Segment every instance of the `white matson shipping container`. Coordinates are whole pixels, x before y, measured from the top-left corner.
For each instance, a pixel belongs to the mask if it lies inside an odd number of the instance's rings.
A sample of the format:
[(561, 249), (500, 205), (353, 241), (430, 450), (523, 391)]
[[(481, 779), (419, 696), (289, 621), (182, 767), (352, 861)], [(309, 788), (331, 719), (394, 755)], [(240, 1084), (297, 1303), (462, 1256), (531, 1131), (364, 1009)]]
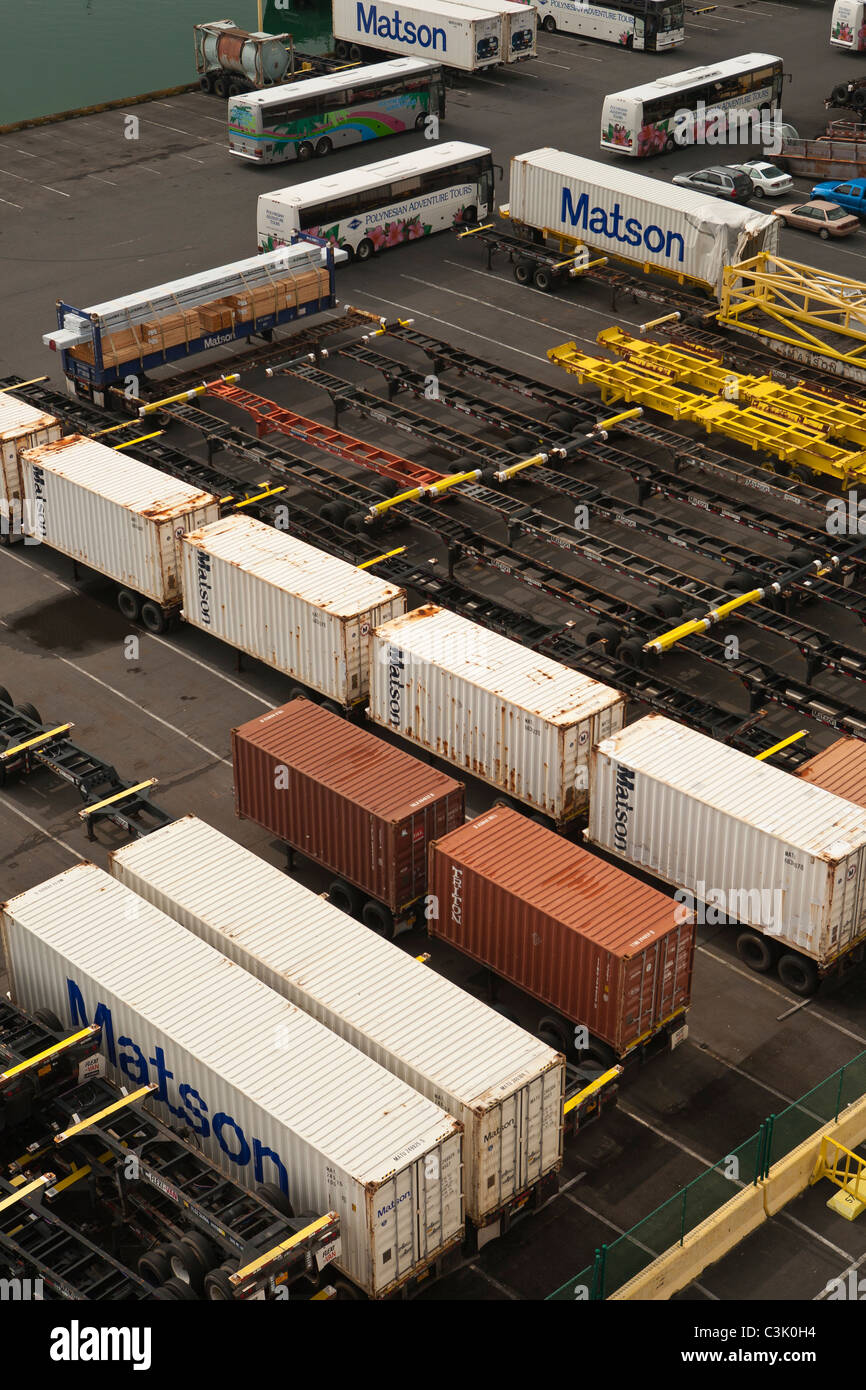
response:
[[(717, 910), (708, 920), (740, 922), (809, 960), (789, 968), (791, 988), (812, 983), (840, 956), (861, 945), (866, 935), (866, 810), (660, 715), (651, 714), (597, 744), (592, 753), (588, 839), (608, 852), (654, 874)], [(745, 961), (760, 969), (760, 941), (741, 948)]]
[(368, 717), (561, 824), (579, 814), (587, 802), (590, 745), (623, 727), (626, 699), (622, 693), (436, 605), (426, 605), (375, 630)]
[[(6, 529), (3, 524), (7, 517), (12, 524), (16, 521), (15, 507), (20, 518), (23, 497), (20, 458), (22, 452), (60, 439), (62, 432), (60, 421), (55, 417), (3, 391), (0, 395), (0, 534)], [(13, 534), (13, 528), (10, 524), (7, 534)]]
[(406, 611), (405, 591), (257, 520), (235, 514), (183, 536), (184, 619), (347, 708), (366, 699), (369, 688), (370, 635), (374, 626)]
[(720, 293), (724, 267), (764, 252), (776, 253), (779, 246), (779, 222), (775, 216), (732, 204), (646, 176), (550, 148), (543, 148), (513, 157), (510, 167), (509, 202), (500, 208), (501, 215), (510, 219), (517, 229), (539, 230), (564, 246), (579, 242), (645, 270), (662, 271)]
[(211, 1160), (247, 1188), (272, 1180), (288, 1192), (296, 1211), (335, 1211), (340, 1215), (342, 1250), (338, 1265), (369, 1296), (386, 1296), (434, 1264), (462, 1236), (461, 1127), (456, 1120), (91, 863), (81, 863), (2, 905), (0, 925), (16, 1003), (23, 1009), (50, 1008), (71, 1028), (100, 1023), (108, 1073), (120, 1085), (158, 1084), (145, 1104), (169, 1123), (185, 1123)]
[(451, 3), (476, 9), (500, 14), (502, 19), (502, 51), (505, 62), (512, 63), (537, 56), (538, 13), (534, 5), (527, 3), (515, 3), (511, 0), (450, 0)]
[(33, 519), (29, 532), (47, 545), (116, 581), (123, 589), (149, 600), (163, 610), (175, 608), (181, 600), (180, 533), (213, 521), (219, 517), (218, 498), (91, 439), (77, 435), (71, 435), (20, 455), (23, 496), (31, 505), (24, 513)]
[(472, 72), (504, 62), (506, 57), (503, 47), (503, 21), (500, 14), (444, 0), (333, 0), (333, 29), (337, 56), (364, 57), (365, 50), (434, 59), (446, 66)]
[(196, 817), (188, 816), (117, 850), (110, 857), (112, 875), (416, 1090), (457, 1117), (464, 1125), (464, 1186), (467, 1216), (493, 1238), (492, 1224), (561, 1165), (564, 1062), (560, 1054), (286, 875)]

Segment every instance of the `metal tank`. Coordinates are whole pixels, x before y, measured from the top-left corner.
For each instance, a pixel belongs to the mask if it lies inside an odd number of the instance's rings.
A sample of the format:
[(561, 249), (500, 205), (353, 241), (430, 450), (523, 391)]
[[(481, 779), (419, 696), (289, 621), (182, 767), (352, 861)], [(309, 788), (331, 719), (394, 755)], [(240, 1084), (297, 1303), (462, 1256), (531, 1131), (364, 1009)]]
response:
[(290, 34), (273, 35), (264, 33), (251, 33), (236, 26), (233, 21), (224, 20), (194, 26), (198, 72), (208, 72), (216, 69), (241, 75), (257, 87), (271, 85), (282, 80), (290, 65), (290, 52), (286, 45), (290, 40)]

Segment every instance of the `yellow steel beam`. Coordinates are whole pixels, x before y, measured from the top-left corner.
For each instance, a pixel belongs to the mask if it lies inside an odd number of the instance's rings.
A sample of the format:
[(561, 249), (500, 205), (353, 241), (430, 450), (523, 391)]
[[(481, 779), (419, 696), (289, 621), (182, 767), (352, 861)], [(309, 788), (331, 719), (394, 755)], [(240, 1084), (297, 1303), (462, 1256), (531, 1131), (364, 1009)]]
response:
[(692, 635), (706, 631), (714, 624), (746, 604), (759, 601), (765, 594), (765, 589), (756, 589), (738, 596), (715, 608), (708, 610), (705, 616), (688, 621), (643, 644), (642, 650), (659, 654), (669, 650), (679, 642)]
[(786, 344), (807, 352), (855, 367), (866, 366), (866, 283), (841, 274), (826, 271), (763, 252), (750, 259), (725, 268), (720, 299), (719, 322), (737, 330)]
[(90, 806), (82, 808), (77, 812), (80, 818), (85, 819), (96, 812), (125, 798), (157, 784), (157, 778), (151, 778), (118, 792)]
[(622, 1073), (623, 1069), (622, 1065), (615, 1065), (594, 1080), (568, 1100), (563, 1107), (563, 1115), (567, 1114), (582, 1104), (594, 1094), (605, 1087)]
[(37, 1068), (55, 1056), (100, 1031), (100, 1025), (92, 1024), (28, 1059), (0, 1073), (0, 1083), (4, 1083), (10, 1079), (32, 1069)]
[(51, 1172), (42, 1175), (36, 1179), (18, 1188), (15, 1193), (0, 1201), (0, 1212), (10, 1208), (32, 1193), (54, 1181), (56, 1175)]
[(491, 223), (487, 223), (474, 228), (465, 230), (458, 233), (458, 239), (474, 235), (483, 230), (487, 230), (494, 229), (495, 224)]
[(160, 430), (138, 437), (119, 445), (113, 446), (116, 451), (120, 451), (136, 444), (150, 440), (161, 436), (164, 430)]
[(62, 733), (67, 732), (75, 726), (71, 723), (67, 723), (42, 733), (0, 752), (0, 761), (7, 759), (21, 752), (39, 745)]
[(40, 377), (29, 379), (25, 381), (16, 383), (12, 385), (0, 388), (0, 393), (13, 392), (31, 384), (38, 384), (49, 380), (49, 376), (40, 376)]
[(139, 418), (155, 412), (168, 405), (180, 402), (188, 402), (209, 391), (215, 386), (223, 383), (234, 384), (240, 381), (240, 373), (234, 373), (221, 376), (210, 382), (206, 382), (185, 392), (178, 393), (155, 402), (151, 402), (139, 407)]
[(807, 735), (808, 730), (800, 730), (775, 744), (760, 754), (755, 756), (756, 761), (764, 760), (768, 758)]
[(652, 320), (646, 321), (637, 326), (641, 334), (670, 322), (680, 321), (682, 317), (681, 311), (676, 311), (671, 313), (663, 315)]
[(394, 549), (376, 556), (357, 565), (357, 569), (366, 569), (389, 558), (396, 556), (405, 552), (407, 546), (401, 546)]
[(639, 406), (622, 412), (596, 423), (585, 437), (589, 439), (596, 439), (606, 440), (610, 429), (629, 420), (642, 417), (644, 413), (643, 407)]
[(158, 1088), (157, 1083), (150, 1083), (129, 1094), (122, 1097), (101, 1110), (76, 1123), (66, 1130), (54, 1136), (54, 1143), (59, 1145), (74, 1136), (88, 1129), (114, 1113), (142, 1099)]
[(238, 510), (250, 504), (277, 494), (281, 493), (286, 490), (286, 485), (276, 485), (236, 503), (235, 505)]
[(230, 1276), (230, 1282), (236, 1287), (249, 1277), (253, 1276), (298, 1245), (327, 1228), (339, 1219), (337, 1213), (331, 1212), (318, 1218), (298, 1232), (260, 1256), (249, 1264), (239, 1269)]
[(318, 1300), (331, 1301), (335, 1299), (337, 1295), (337, 1291), (333, 1285), (326, 1285), (324, 1288), (312, 1295), (309, 1301), (316, 1301)]
[(106, 428), (95, 432), (89, 437), (95, 439), (99, 438), (108, 433), (116, 432), (128, 428), (134, 423), (137, 425), (137, 421), (127, 420)]

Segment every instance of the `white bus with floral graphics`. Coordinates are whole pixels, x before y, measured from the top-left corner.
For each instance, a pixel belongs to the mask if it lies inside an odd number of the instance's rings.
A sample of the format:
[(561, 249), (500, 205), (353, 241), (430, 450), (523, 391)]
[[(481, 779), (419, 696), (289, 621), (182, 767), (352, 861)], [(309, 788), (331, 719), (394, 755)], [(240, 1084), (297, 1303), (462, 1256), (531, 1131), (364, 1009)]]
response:
[[(783, 63), (779, 57), (761, 53), (749, 53), (708, 66), (675, 73), (640, 86), (606, 96), (602, 108), (600, 144), (602, 149), (625, 155), (644, 156), (671, 151), (680, 143), (703, 143), (704, 130), (698, 126), (722, 119), (728, 113), (758, 113), (762, 119), (778, 109), (784, 80)], [(684, 122), (690, 125), (688, 140), (684, 139)]]
[(447, 142), (427, 149), (260, 195), (257, 207), (257, 234), (259, 251), (268, 251), (291, 243), (293, 235), (307, 233), (349, 251), (359, 260), (368, 260), (375, 252), (458, 225), (484, 219), (492, 209), (494, 170), (490, 149), (461, 142)]

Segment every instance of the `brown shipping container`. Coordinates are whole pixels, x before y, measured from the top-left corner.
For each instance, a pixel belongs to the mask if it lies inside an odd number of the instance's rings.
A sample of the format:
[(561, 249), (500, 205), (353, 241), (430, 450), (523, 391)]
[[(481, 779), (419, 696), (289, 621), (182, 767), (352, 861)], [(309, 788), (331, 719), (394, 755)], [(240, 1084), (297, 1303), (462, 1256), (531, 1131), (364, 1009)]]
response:
[[(464, 822), (464, 788), (461, 784), (408, 753), (300, 697), (231, 731), (237, 815), (254, 822), (397, 913), (426, 893), (427, 853), (429, 842)], [(278, 779), (276, 768), (287, 769)]]
[(866, 741), (844, 736), (803, 764), (795, 771), (798, 777), (859, 806), (866, 807)]
[(448, 942), (609, 1044), (620, 1057), (689, 1006), (695, 945), (695, 925), (675, 920), (678, 904), (655, 889), (511, 809), (499, 808), (465, 824), (431, 846), (428, 892), (438, 897), (438, 915), (427, 922), (431, 934)]

